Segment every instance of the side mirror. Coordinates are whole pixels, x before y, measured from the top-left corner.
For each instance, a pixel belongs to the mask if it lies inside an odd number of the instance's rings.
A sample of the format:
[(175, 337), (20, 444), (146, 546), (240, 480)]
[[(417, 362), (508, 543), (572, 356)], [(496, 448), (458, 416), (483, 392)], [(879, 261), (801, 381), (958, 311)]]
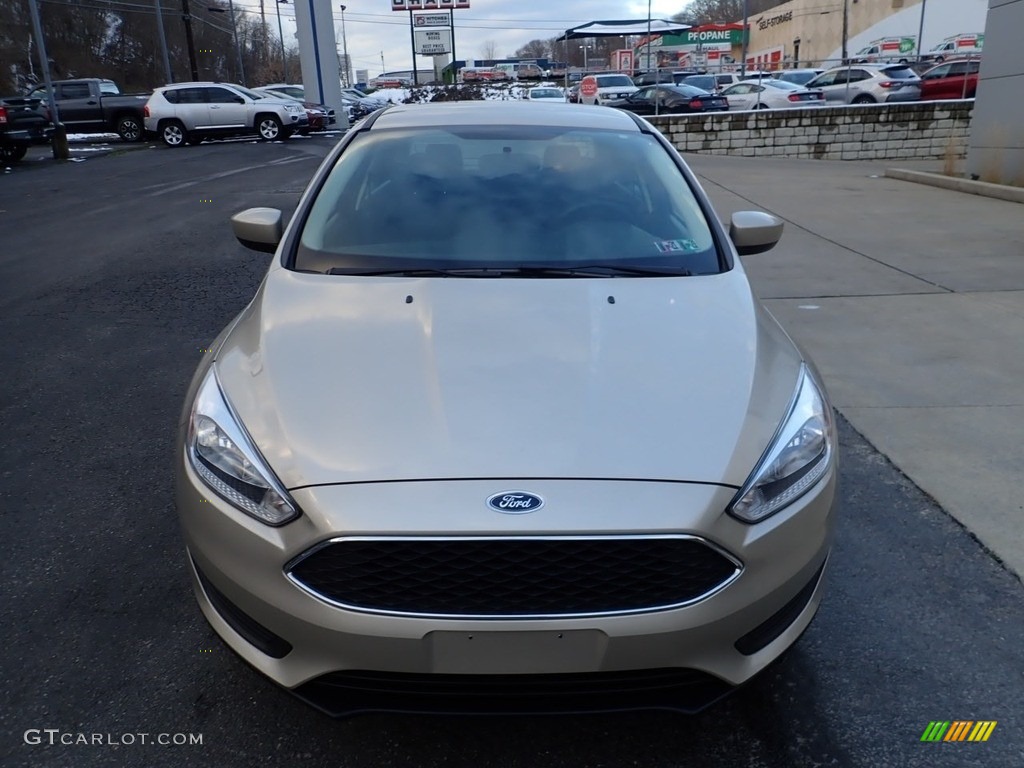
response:
[(282, 214), (280, 210), (272, 208), (251, 208), (231, 216), (231, 223), (234, 234), (240, 243), (246, 247), (260, 252), (274, 253), (281, 240), (283, 231)]
[(741, 211), (733, 214), (730, 221), (729, 230), (729, 235), (739, 255), (752, 255), (770, 250), (777, 244), (781, 237), (783, 229), (783, 222), (779, 218), (767, 213), (756, 211)]

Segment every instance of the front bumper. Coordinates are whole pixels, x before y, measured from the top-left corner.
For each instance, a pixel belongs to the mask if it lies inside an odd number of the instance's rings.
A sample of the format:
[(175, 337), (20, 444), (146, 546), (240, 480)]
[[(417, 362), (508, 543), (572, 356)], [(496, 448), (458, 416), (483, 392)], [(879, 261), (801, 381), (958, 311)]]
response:
[[(832, 539), (837, 488), (834, 466), (817, 486), (784, 511), (755, 526), (742, 525), (723, 512), (735, 489), (707, 485), (640, 481), (560, 480), (529, 481), (530, 491), (548, 499), (544, 509), (525, 515), (502, 515), (488, 510), (482, 500), (516, 482), (474, 480), (327, 486), (292, 491), (304, 515), (279, 529), (265, 526), (222, 501), (204, 486), (178, 451), (177, 504), (191, 561), (195, 594), (208, 621), (228, 645), (268, 677), (332, 714), (384, 709), (421, 711), (428, 708), (419, 700), (435, 680), (439, 691), (482, 689), (493, 694), (504, 687), (550, 689), (566, 674), (567, 692), (617, 686), (623, 674), (672, 679), (687, 691), (701, 690), (705, 704), (758, 673), (788, 648), (810, 622), (821, 599), (824, 566)], [(426, 537), (442, 535), (478, 537), (695, 535), (731, 554), (742, 564), (742, 573), (713, 595), (682, 607), (630, 614), (523, 618), (457, 618), (396, 615), (335, 606), (298, 586), (285, 572), (286, 566), (320, 543), (336, 537)], [(344, 691), (348, 701), (340, 710), (323, 703), (324, 690)], [(659, 683), (635, 700), (660, 707), (658, 690), (678, 686)], [(419, 691), (385, 706), (389, 690)], [(677, 695), (678, 709), (700, 708)]]

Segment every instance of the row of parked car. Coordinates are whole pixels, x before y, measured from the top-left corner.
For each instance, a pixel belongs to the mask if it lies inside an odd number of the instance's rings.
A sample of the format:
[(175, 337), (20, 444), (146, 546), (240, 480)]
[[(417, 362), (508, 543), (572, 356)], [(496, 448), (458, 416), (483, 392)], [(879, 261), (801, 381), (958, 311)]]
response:
[[(115, 82), (97, 77), (53, 82), (53, 95), (62, 122), (70, 133), (117, 133), (123, 141), (132, 142), (154, 135), (170, 146), (199, 142), (216, 136), (253, 135), (266, 140), (283, 138), (293, 133), (325, 130), (338, 122), (335, 110), (323, 105), (306, 101), (302, 85), (274, 84), (252, 89), (235, 84), (208, 82), (185, 82), (161, 87), (148, 94), (123, 94)], [(50, 141), (53, 129), (45, 86), (38, 86), (23, 96), (0, 99), (0, 161), (15, 161), (24, 157), (30, 145)], [(346, 125), (387, 104), (353, 89), (344, 89), (342, 95)]]
[(797, 108), (833, 104), (862, 104), (943, 99), (972, 98), (976, 95), (980, 58), (944, 61), (920, 74), (906, 64), (858, 64), (828, 69), (803, 68), (769, 72), (725, 73), (697, 73), (690, 71), (660, 71), (643, 74), (631, 79), (623, 73), (588, 74), (568, 91), (568, 100), (575, 103), (615, 106), (642, 114), (700, 112), (706, 111)]

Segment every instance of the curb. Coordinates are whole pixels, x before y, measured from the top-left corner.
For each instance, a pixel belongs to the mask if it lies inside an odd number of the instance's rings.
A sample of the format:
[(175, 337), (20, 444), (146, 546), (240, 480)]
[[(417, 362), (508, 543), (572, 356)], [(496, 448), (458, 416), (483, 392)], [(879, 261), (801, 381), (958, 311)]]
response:
[(884, 173), (885, 177), (900, 180), (928, 185), (965, 193), (994, 198), (1017, 203), (1024, 203), (1024, 188), (1016, 187), (947, 176), (942, 174), (902, 169), (887, 169)]

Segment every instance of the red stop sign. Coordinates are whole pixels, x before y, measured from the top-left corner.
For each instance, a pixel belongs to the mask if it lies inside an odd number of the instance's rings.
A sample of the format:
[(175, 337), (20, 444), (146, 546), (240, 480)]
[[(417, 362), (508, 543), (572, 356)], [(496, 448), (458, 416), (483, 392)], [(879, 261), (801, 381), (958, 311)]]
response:
[(598, 87), (597, 82), (595, 78), (584, 78), (580, 86), (580, 93), (585, 96), (593, 96), (597, 93)]

